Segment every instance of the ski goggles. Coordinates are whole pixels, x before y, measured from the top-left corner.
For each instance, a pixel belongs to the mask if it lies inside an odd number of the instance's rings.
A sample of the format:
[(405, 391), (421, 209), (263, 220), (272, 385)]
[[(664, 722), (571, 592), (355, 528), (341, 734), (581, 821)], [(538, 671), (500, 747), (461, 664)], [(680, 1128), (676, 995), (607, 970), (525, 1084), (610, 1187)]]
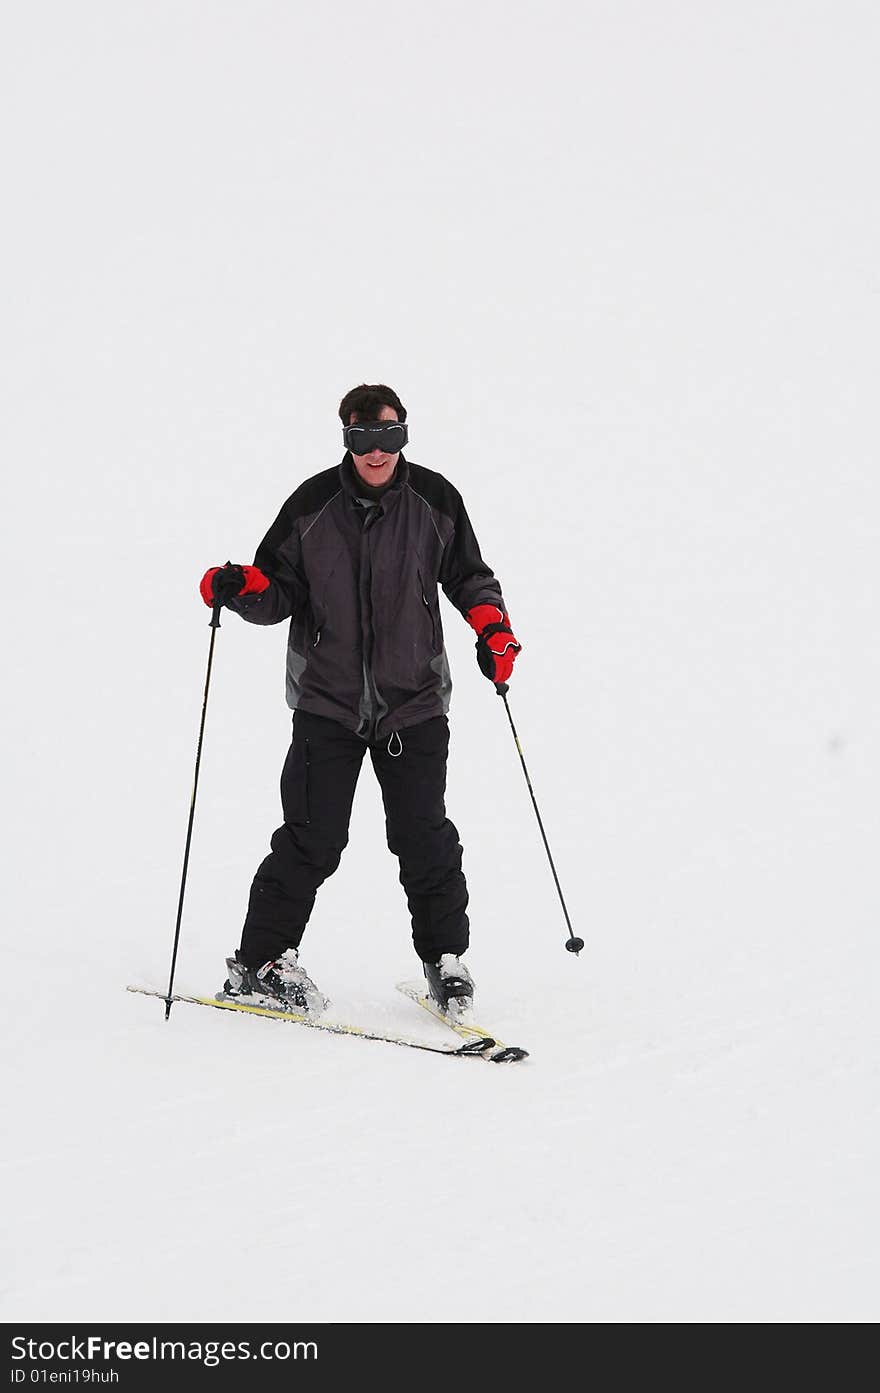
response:
[(343, 433), (345, 446), (355, 455), (362, 456), (376, 450), (391, 454), (399, 452), (408, 441), (408, 432), (406, 424), (387, 421), (357, 423), (343, 428)]

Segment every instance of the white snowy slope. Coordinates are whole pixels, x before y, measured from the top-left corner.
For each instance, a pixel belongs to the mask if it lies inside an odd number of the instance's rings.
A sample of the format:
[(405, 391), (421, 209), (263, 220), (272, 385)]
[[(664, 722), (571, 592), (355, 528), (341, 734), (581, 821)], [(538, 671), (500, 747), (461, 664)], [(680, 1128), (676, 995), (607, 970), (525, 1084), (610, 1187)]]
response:
[[(878, 19), (867, 3), (766, 4), (521, 4), (385, 6), (381, 17), (335, 2), (305, 24), (285, 6), (126, 5), (8, 6), (0, 34), (3, 160), (14, 217), (4, 225), (0, 445), (8, 482), (3, 518), (4, 636), (3, 1110), (0, 1317), (6, 1321), (840, 1322), (877, 1320), (878, 641), (877, 184), (866, 181), (877, 114)], [(247, 559), (295, 485), (341, 458), (336, 403), (358, 381), (389, 381), (410, 408), (411, 456), (459, 487), (522, 644), (509, 699), (575, 930), (587, 945), (575, 960), (503, 705), (477, 670), (470, 630), (443, 601), (453, 692), (448, 808), (466, 850), (477, 1021), (531, 1055), (510, 1068), (452, 1059), (206, 1010), (126, 994), (126, 983), (166, 988), (210, 634), (196, 585), (207, 565)], [(285, 626), (262, 630), (226, 616), (217, 635), (176, 981), (178, 992), (212, 994), (238, 941), (250, 880), (280, 817), (278, 781), (291, 727), (283, 698)], [(418, 969), (370, 763), (365, 763), (341, 869), (321, 890), (302, 956), (338, 1019), (433, 1041), (447, 1035), (393, 987)]]

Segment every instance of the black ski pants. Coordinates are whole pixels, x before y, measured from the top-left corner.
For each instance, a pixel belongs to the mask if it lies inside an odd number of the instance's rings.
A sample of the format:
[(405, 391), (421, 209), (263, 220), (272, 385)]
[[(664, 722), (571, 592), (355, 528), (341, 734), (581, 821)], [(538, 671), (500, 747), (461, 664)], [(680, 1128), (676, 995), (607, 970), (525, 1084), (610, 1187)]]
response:
[(284, 823), (271, 835), (271, 852), (259, 866), (252, 884), (239, 953), (247, 966), (255, 970), (290, 947), (298, 947), (314, 905), (317, 889), (337, 868), (348, 839), (353, 798), (364, 755), (368, 749), (383, 797), (388, 847), (399, 858), (399, 875), (411, 913), (413, 945), (420, 959), (436, 962), (442, 953), (462, 954), (468, 945), (467, 888), (462, 869), (462, 849), (455, 826), (446, 816), (445, 797), (449, 728), (444, 714), (370, 744), (333, 720), (298, 710), (294, 714), (292, 742), (280, 777)]

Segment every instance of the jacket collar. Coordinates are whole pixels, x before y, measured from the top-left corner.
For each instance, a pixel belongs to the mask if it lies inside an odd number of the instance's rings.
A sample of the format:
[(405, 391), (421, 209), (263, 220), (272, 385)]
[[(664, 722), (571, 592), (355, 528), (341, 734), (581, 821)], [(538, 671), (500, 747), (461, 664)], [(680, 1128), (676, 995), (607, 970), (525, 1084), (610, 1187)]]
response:
[[(380, 511), (385, 512), (399, 501), (404, 485), (408, 482), (410, 469), (409, 464), (402, 451), (397, 464), (394, 480), (376, 504)], [(351, 504), (357, 507), (356, 498), (366, 496), (361, 487), (361, 481), (355, 469), (350, 451), (346, 451), (339, 467), (339, 473), (342, 486)]]

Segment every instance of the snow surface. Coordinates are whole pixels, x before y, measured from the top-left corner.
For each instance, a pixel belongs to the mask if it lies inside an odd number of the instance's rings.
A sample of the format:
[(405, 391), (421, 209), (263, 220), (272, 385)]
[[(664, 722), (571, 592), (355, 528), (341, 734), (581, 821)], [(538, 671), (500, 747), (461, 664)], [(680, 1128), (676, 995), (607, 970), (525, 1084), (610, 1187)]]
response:
[[(873, 1321), (877, 1319), (878, 545), (878, 10), (872, 2), (622, 3), (325, 4), (9, 3), (2, 17), (3, 268), (5, 742), (4, 1181), (0, 1313), (5, 1321)], [(359, 381), (388, 380), (410, 406), (411, 456), (460, 487), (523, 644), (509, 700), (583, 955), (564, 953), (565, 925), (502, 704), (476, 669), (471, 632), (444, 606), (454, 685), (448, 806), (466, 848), (478, 1021), (532, 1051), (526, 1064), (500, 1069), (178, 1005), (171, 1016), (124, 985), (166, 986), (210, 631), (196, 586), (207, 565), (247, 559), (287, 494), (342, 455), (336, 405)], [(217, 637), (176, 987), (213, 992), (238, 938), (250, 879), (279, 820), (278, 780), (290, 730), (283, 695), (285, 628), (248, 627), (228, 616)], [(321, 892), (302, 958), (341, 1020), (444, 1040), (444, 1031), (392, 988), (416, 966), (375, 780), (365, 764), (343, 866)]]

